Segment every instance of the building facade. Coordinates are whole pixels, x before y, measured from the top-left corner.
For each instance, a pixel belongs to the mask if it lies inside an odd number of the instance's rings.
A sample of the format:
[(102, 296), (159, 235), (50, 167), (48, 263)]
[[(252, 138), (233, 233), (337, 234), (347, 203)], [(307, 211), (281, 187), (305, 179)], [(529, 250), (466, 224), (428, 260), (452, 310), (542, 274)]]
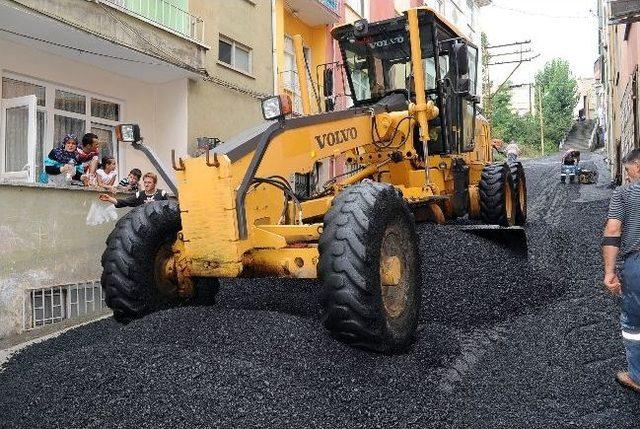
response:
[(638, 88), (640, 57), (640, 0), (598, 0), (600, 56), (595, 65), (597, 110), (596, 114), (600, 123), (604, 129), (604, 141), (612, 178), (619, 183), (624, 182), (624, 171), (621, 162), (622, 158), (633, 149), (639, 147), (640, 113), (638, 102), (640, 94)]
[(259, 99), (274, 92), (271, 0), (239, 0), (231, 2), (201, 0), (0, 0), (0, 193), (4, 202), (0, 225), (0, 337), (83, 313), (76, 309), (101, 308), (101, 299), (93, 293), (101, 271), (100, 258), (106, 237), (114, 222), (90, 226), (87, 217), (97, 199), (97, 192), (76, 186), (54, 186), (39, 183), (45, 156), (67, 133), (82, 134), (93, 131), (104, 144), (102, 154), (116, 157), (120, 176), (125, 176), (131, 168), (154, 171), (147, 159), (132, 147), (116, 144), (114, 130), (118, 123), (138, 122), (146, 142), (169, 167), (173, 149), (179, 157), (194, 152), (197, 137), (225, 139), (262, 119)]

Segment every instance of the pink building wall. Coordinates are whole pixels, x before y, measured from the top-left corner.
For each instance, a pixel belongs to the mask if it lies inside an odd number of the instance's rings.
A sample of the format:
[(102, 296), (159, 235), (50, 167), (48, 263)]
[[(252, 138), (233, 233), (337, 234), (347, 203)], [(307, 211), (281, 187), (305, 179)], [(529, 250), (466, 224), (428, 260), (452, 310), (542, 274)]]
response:
[(617, 36), (619, 49), (619, 68), (620, 74), (619, 87), (621, 92), (623, 93), (636, 68), (640, 62), (640, 23), (631, 24), (631, 25), (626, 42), (624, 39), (625, 31), (625, 25), (618, 26)]

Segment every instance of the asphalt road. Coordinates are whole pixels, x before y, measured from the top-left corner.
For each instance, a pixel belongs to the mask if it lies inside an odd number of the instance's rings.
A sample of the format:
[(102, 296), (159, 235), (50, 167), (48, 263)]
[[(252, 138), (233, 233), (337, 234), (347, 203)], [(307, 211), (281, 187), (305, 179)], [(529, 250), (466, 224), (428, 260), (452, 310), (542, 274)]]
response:
[[(317, 282), (273, 280), (224, 281), (218, 306), (183, 308), (160, 312), (124, 327), (109, 319), (88, 325), (28, 348), (12, 358), (0, 376), (0, 427), (499, 427), (510, 428), (609, 427), (639, 427), (640, 398), (615, 385), (614, 372), (625, 367), (619, 328), (617, 300), (602, 291), (599, 240), (610, 192), (605, 174), (597, 186), (560, 185), (558, 159), (544, 158), (526, 162), (529, 191), (529, 259), (520, 258), (503, 247), (460, 231), (458, 226), (419, 226), (425, 282), (421, 323), (415, 345), (402, 356), (385, 356), (352, 349), (329, 338), (318, 321)], [(593, 156), (592, 164), (604, 169), (601, 157)]]

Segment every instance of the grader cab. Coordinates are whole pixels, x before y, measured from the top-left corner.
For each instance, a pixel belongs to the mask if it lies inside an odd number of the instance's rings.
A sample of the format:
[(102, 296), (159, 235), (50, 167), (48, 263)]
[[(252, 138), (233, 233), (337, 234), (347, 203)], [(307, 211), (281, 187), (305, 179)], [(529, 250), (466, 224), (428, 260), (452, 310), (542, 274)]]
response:
[[(306, 77), (301, 74), (304, 116), (291, 117), (291, 99), (280, 95), (263, 101), (264, 122), (198, 157), (174, 160), (175, 183), (159, 163), (158, 169), (177, 195), (177, 201), (153, 202), (137, 208), (124, 216), (108, 239), (103, 261), (102, 284), (115, 319), (126, 323), (162, 307), (187, 302), (214, 302), (219, 278), (272, 276), (321, 279), (322, 324), (337, 338), (355, 346), (383, 352), (397, 352), (411, 343), (418, 323), (422, 285), (419, 247), (414, 220), (440, 222), (466, 216), (498, 229), (526, 223), (526, 182), (521, 164), (494, 163), (489, 125), (478, 113), (478, 49), (434, 11), (417, 7), (396, 18), (376, 23), (361, 21), (333, 29), (332, 35), (340, 44), (353, 106), (345, 110), (310, 115)], [(118, 134), (156, 161), (154, 154), (140, 142), (138, 127), (122, 125)], [(301, 38), (294, 38), (300, 70), (304, 70)]]

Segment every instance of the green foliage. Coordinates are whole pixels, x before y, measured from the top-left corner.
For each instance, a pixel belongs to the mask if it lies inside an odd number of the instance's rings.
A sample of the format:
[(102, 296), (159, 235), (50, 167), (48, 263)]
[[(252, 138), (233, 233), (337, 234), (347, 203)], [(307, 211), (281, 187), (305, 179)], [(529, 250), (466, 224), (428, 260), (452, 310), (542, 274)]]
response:
[(493, 133), (494, 137), (507, 141), (514, 140), (525, 147), (522, 148), (526, 151), (528, 147), (533, 148), (539, 145), (539, 129), (537, 126), (536, 118), (530, 114), (520, 115), (512, 111), (511, 102), (511, 94), (507, 89), (503, 89), (493, 97), (493, 106), (492, 119)]
[[(545, 153), (551, 153), (558, 150), (558, 145), (573, 124), (573, 110), (578, 100), (576, 91), (577, 83), (572, 75), (567, 61), (560, 59), (554, 59), (546, 64), (536, 75), (536, 88), (541, 88), (542, 92), (545, 145)], [(541, 153), (540, 119), (536, 108), (535, 115), (528, 113), (523, 115), (519, 115), (513, 111), (508, 82), (491, 100), (491, 122), (493, 130), (493, 136), (507, 142), (514, 140), (520, 144), (524, 156), (535, 156)]]
[(546, 64), (542, 70), (538, 72), (535, 79), (536, 87), (542, 91), (543, 116), (545, 125), (545, 140), (556, 146), (558, 145), (572, 125), (573, 121), (573, 111), (578, 101), (577, 87), (577, 83), (571, 72), (569, 63), (565, 60), (561, 59), (554, 59)]

